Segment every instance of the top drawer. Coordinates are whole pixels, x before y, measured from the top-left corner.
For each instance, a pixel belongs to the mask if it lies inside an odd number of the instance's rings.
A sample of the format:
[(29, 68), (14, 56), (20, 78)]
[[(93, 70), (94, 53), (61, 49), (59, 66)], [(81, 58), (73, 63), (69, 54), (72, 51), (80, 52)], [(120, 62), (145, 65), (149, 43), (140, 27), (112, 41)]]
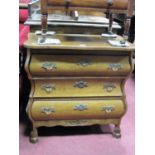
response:
[(106, 56), (100, 55), (96, 56), (80, 55), (40, 55), (36, 54), (32, 55), (29, 68), (30, 72), (33, 77), (60, 76), (122, 76), (127, 75), (130, 71), (130, 69), (129, 56)]

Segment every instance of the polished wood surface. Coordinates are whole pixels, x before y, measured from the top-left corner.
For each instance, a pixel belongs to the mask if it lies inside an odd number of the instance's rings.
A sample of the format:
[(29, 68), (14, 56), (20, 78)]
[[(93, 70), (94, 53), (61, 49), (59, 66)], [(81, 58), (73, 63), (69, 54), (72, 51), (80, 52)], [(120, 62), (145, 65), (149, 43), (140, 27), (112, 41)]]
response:
[(44, 55), (40, 54), (40, 55), (35, 54), (31, 56), (30, 71), (33, 77), (58, 76), (86, 76), (84, 75), (91, 76), (115, 76), (119, 74), (121, 76), (126, 75), (130, 72), (131, 68), (129, 62), (129, 57), (127, 56), (109, 56), (97, 55), (99, 56), (93, 55), (94, 56), (86, 55)]
[[(97, 8), (106, 9), (109, 7), (109, 1), (107, 0), (85, 0), (81, 1), (77, 0), (73, 0), (69, 1), (65, 0), (41, 0), (41, 6), (42, 6), (41, 10), (43, 14), (47, 13), (47, 8), (51, 6), (51, 9), (55, 7), (72, 8), (81, 9), (88, 8), (93, 9), (91, 8), (99, 9)], [(111, 9), (120, 10), (127, 10), (128, 4), (128, 0), (113, 0), (112, 2)]]
[[(27, 57), (25, 65), (25, 69), (31, 84), (31, 89), (29, 97), (29, 100), (26, 111), (32, 124), (32, 130), (30, 137), (31, 142), (37, 142), (38, 136), (37, 127), (46, 126), (50, 127), (59, 125), (68, 126), (79, 126), (99, 124), (99, 125), (106, 124), (114, 124), (115, 126), (113, 130), (113, 136), (117, 138), (121, 137), (120, 123), (127, 110), (126, 95), (124, 89), (124, 87), (126, 80), (132, 71), (133, 67), (132, 60), (132, 53), (134, 50), (134, 45), (128, 42), (129, 47), (123, 47), (113, 46), (109, 44), (108, 39), (96, 34), (90, 34), (87, 30), (83, 30), (87, 33), (74, 33), (70, 34), (71, 30), (66, 33), (59, 28), (59, 32), (54, 35), (45, 35), (43, 39), (59, 39), (60, 44), (38, 44), (38, 38), (43, 36), (36, 35), (33, 30), (29, 35), (28, 39), (25, 43), (25, 47), (27, 48)], [(50, 1), (46, 0), (40, 2), (48, 4), (41, 4), (45, 19), (48, 11), (53, 7), (49, 8), (52, 3), (56, 6), (60, 1)], [(124, 42), (124, 37), (118, 36), (113, 40)], [(71, 4), (78, 7), (79, 1), (73, 0)], [(88, 1), (83, 1), (81, 5), (88, 5)], [(117, 1), (113, 1), (115, 5), (117, 2), (128, 2), (119, 0)], [(42, 28), (42, 31), (47, 26), (44, 20), (45, 23)], [(96, 5), (99, 5), (98, 0)], [(106, 1), (100, 1), (101, 3)], [(89, 4), (90, 7), (93, 4)], [(90, 1), (94, 3), (95, 1)]]
[(68, 101), (47, 101), (41, 100), (43, 101), (38, 100), (34, 101), (31, 108), (32, 118), (36, 121), (62, 120), (69, 119), (71, 118), (75, 120), (78, 119), (98, 119), (105, 118), (103, 119), (110, 118), (119, 118), (123, 116), (125, 112), (125, 105), (123, 101), (121, 100), (114, 100), (110, 99), (112, 100), (84, 100), (72, 101), (74, 100)]
[(44, 98), (59, 97), (63, 98), (64, 97), (101, 97), (106, 96), (104, 97), (111, 96), (115, 96), (120, 97), (118, 96), (123, 96), (123, 94), (121, 86), (122, 80), (120, 79), (114, 79), (96, 78), (74, 78), (69, 79), (64, 79), (40, 80), (35, 80), (34, 82), (34, 86), (31, 94), (34, 94), (30, 97), (40, 98)]
[[(120, 51), (124, 52), (129, 51), (134, 51), (134, 45), (128, 42), (129, 46), (130, 47), (120, 47), (112, 46), (106, 41), (108, 40), (104, 38), (99, 35), (90, 35), (84, 34), (86, 35), (74, 34), (57, 34), (52, 37), (61, 41), (61, 44), (55, 45), (56, 44), (52, 44), (52, 46), (49, 44), (43, 45), (39, 45), (38, 42), (38, 36), (33, 33), (30, 33), (29, 36), (29, 38), (24, 44), (26, 48), (37, 49), (58, 49), (81, 50), (82, 53), (82, 50), (87, 50), (85, 51), (92, 50), (97, 50), (116, 51)], [(116, 39), (117, 40), (124, 40), (123, 37), (118, 36)], [(49, 36), (48, 36), (47, 38), (53, 38)]]
[[(34, 143), (38, 141), (38, 132), (37, 128), (42, 126), (51, 127), (60, 125), (65, 126), (81, 126), (99, 124), (97, 125), (113, 124), (114, 128), (112, 132), (113, 136), (117, 138), (121, 138), (121, 132), (120, 125), (123, 117), (127, 111), (126, 94), (124, 90), (125, 83), (133, 68), (132, 57), (132, 53), (135, 49), (133, 44), (126, 42), (130, 46), (124, 47), (113, 46), (108, 42), (111, 38), (104, 38), (100, 36), (107, 31), (109, 21), (105, 21), (105, 19), (101, 22), (99, 18), (95, 21), (91, 23), (92, 17), (84, 17), (91, 15), (99, 17), (105, 15), (104, 13), (112, 17), (112, 13), (125, 13), (129, 16), (131, 15), (131, 10), (126, 10), (131, 7), (131, 2), (128, 6), (128, 0), (85, 0), (81, 1), (77, 0), (40, 0), (41, 10), (38, 9), (38, 3), (37, 6), (38, 12), (30, 19), (30, 32), (27, 40), (24, 45), (27, 49), (27, 56), (25, 64), (25, 69), (31, 84), (31, 88), (29, 96), (29, 100), (27, 106), (26, 111), (32, 124), (32, 130), (30, 134), (30, 141)], [(80, 22), (72, 18), (74, 11), (78, 11), (85, 19), (89, 20)], [(38, 38), (43, 38), (42, 43), (46, 40), (57, 39), (61, 42), (58, 44), (50, 43), (46, 44), (41, 44), (38, 42)], [(118, 35), (114, 40), (116, 40), (123, 44), (126, 39)], [(129, 25), (129, 18), (125, 22), (125, 33), (127, 36)], [(54, 35), (50, 35), (48, 30), (57, 32)], [(119, 29), (117, 24), (113, 22), (113, 28)], [(40, 30), (40, 35), (35, 34), (35, 30)]]
[[(32, 122), (33, 128), (30, 139), (32, 143), (38, 140), (37, 128), (41, 126), (54, 126), (58, 125), (69, 126), (87, 125), (100, 124), (107, 124), (111, 123), (115, 125), (113, 132), (113, 136), (119, 139), (121, 135), (120, 124), (122, 118), (126, 112), (127, 108), (124, 89), (125, 81), (132, 71), (133, 66), (132, 63), (132, 51), (134, 50), (134, 46), (129, 43), (129, 47), (115, 47), (108, 44), (106, 39), (104, 39), (97, 35), (88, 35), (84, 36), (78, 35), (69, 35), (63, 34), (53, 36), (61, 40), (61, 45), (39, 45), (37, 42), (37, 36), (30, 32), (29, 38), (25, 45), (28, 48), (27, 53), (27, 58), (25, 66), (28, 76), (31, 82), (31, 89), (29, 102), (27, 106), (27, 111), (29, 118)], [(120, 40), (123, 38), (119, 37), (115, 38)]]

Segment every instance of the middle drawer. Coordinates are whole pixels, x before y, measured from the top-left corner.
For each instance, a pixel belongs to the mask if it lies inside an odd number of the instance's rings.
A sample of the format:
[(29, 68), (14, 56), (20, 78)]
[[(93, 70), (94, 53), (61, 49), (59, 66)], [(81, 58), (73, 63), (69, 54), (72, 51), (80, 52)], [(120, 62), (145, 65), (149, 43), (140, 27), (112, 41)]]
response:
[(43, 98), (52, 97), (92, 97), (111, 96), (121, 96), (123, 95), (121, 87), (122, 80), (120, 79), (113, 79), (95, 78), (77, 78), (73, 79), (62, 79), (42, 80), (34, 80), (33, 84), (33, 88), (32, 90), (31, 97), (39, 97)]

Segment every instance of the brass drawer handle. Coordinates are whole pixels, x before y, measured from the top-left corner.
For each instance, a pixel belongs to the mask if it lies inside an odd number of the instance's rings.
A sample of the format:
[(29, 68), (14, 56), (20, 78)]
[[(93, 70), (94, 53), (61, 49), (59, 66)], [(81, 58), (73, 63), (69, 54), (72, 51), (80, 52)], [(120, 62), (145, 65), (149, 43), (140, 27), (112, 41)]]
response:
[(85, 67), (92, 64), (91, 63), (89, 60), (83, 60), (81, 61), (80, 61), (76, 64), (81, 66), (84, 67)]
[(42, 68), (43, 68), (49, 71), (57, 68), (56, 64), (51, 62), (46, 62), (42, 64)]
[(83, 88), (88, 87), (88, 86), (87, 82), (81, 81), (77, 81), (79, 82), (75, 82), (74, 87), (81, 88), (79, 89)]
[(103, 108), (102, 106), (102, 111), (105, 111), (106, 113), (110, 113), (115, 110), (114, 106), (104, 106)]
[(88, 109), (89, 108), (85, 105), (81, 104), (77, 105), (74, 107), (74, 110), (83, 111)]
[(55, 112), (55, 109), (51, 107), (42, 107), (41, 109), (41, 113), (43, 113), (47, 115), (48, 115)]
[(122, 69), (122, 64), (118, 63), (111, 63), (113, 64), (109, 64), (108, 69), (109, 69), (113, 71), (118, 71)]
[(42, 89), (48, 93), (52, 92), (52, 91), (56, 90), (56, 88), (54, 84), (45, 84), (41, 86)]
[(116, 89), (116, 85), (111, 83), (107, 83), (109, 84), (104, 84), (104, 90), (105, 88), (107, 92), (112, 92), (115, 87)]

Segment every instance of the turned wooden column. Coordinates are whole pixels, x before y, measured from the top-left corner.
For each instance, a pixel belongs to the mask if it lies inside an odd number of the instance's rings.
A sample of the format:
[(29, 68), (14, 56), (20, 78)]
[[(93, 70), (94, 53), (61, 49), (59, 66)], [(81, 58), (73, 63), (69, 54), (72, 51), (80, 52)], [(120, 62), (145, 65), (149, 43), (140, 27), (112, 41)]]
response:
[(47, 5), (47, 0), (42, 0), (40, 1), (41, 5), (41, 15), (42, 13), (41, 18), (41, 29), (43, 34), (46, 34), (48, 28), (47, 21), (48, 16)]
[(128, 8), (127, 14), (124, 21), (124, 37), (127, 41), (128, 40), (130, 27), (131, 23), (131, 17), (132, 17), (134, 12), (134, 8), (135, 0), (129, 0), (128, 7)]

